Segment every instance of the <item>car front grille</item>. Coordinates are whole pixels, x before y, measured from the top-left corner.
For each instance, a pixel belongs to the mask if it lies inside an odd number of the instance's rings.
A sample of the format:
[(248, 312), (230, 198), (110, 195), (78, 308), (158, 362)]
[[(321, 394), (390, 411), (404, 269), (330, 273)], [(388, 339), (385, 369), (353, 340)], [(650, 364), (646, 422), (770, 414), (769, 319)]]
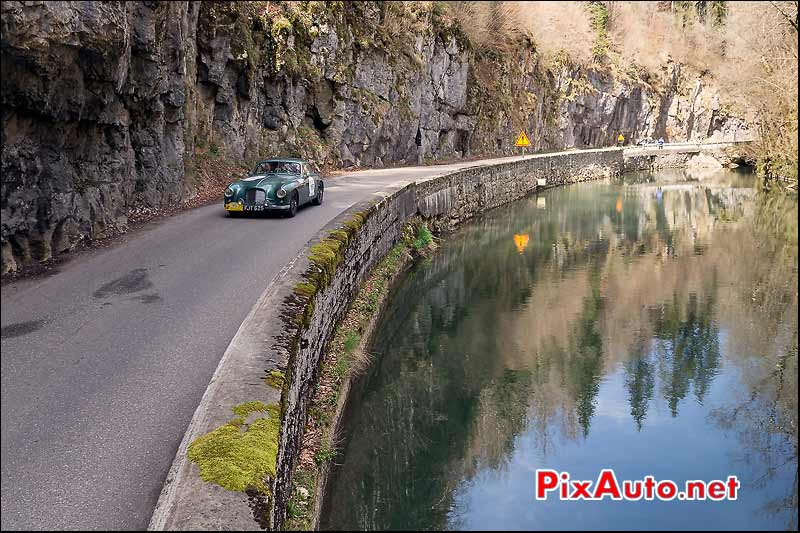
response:
[(245, 203), (248, 205), (261, 205), (265, 203), (266, 197), (266, 191), (259, 189), (250, 189), (246, 191), (245, 198)]

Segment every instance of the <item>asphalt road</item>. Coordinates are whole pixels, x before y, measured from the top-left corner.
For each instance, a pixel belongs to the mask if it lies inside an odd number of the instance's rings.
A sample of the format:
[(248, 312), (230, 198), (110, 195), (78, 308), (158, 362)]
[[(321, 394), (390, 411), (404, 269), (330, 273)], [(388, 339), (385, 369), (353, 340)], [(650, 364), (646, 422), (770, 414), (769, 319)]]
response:
[(346, 208), (370, 194), (400, 184), (470, 166), (517, 159), (507, 158), (439, 166), (363, 171), (327, 179), (324, 205), (303, 207), (295, 218), (227, 218), (220, 204), (190, 210), (138, 230), (111, 247), (88, 252), (59, 267), (59, 271), (47, 277), (16, 282), (2, 287), (2, 515), (2, 529), (146, 529), (163, 483), (186, 428), (219, 361), (247, 313), (276, 274), (320, 228)]

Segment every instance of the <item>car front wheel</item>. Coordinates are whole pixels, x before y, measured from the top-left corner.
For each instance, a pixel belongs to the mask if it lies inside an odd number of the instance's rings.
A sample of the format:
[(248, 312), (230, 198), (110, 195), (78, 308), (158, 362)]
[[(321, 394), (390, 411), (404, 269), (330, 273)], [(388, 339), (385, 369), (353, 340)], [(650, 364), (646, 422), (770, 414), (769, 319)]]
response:
[(324, 191), (324, 186), (320, 183), (318, 187), (317, 195), (313, 201), (313, 205), (321, 205), (323, 201)]
[(290, 202), (290, 206), (287, 214), (290, 218), (294, 217), (297, 213), (299, 202), (298, 195), (295, 190), (292, 195)]

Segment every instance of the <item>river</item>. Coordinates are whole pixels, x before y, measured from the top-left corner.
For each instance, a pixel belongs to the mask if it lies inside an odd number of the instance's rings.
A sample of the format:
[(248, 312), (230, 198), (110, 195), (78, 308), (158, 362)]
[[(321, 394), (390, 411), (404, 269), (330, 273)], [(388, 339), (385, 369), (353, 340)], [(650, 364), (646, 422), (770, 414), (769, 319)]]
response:
[[(752, 174), (725, 170), (699, 180), (683, 171), (629, 174), (624, 179), (551, 189), (491, 212), (446, 237), (436, 253), (407, 271), (394, 291), (370, 347), (374, 363), (355, 386), (346, 410), (340, 448), (323, 507), (321, 529), (784, 529), (797, 527), (797, 200), (757, 194)], [(741, 485), (737, 501), (561, 501), (553, 494), (545, 502), (534, 499), (534, 473), (538, 468), (568, 472), (572, 479), (594, 480), (603, 468), (613, 468), (618, 479), (701, 480), (739, 478)]]

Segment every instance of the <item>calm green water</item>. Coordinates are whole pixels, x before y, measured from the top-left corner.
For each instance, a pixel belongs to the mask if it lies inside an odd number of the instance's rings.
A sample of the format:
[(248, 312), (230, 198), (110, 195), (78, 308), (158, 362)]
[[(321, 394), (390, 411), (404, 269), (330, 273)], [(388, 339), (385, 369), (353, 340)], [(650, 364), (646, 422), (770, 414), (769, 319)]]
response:
[[(452, 234), (431, 259), (416, 266), (403, 278), (376, 333), (373, 366), (355, 389), (348, 409), (341, 455), (325, 501), (322, 529), (781, 529), (797, 527), (797, 202), (755, 193), (753, 177), (726, 171), (698, 182), (679, 172), (628, 176), (624, 182), (583, 184), (549, 191), (495, 211)], [(742, 484), (738, 502), (567, 502), (534, 500), (534, 472), (538, 467), (568, 471), (573, 479), (595, 479), (602, 468), (615, 468), (618, 479), (714, 480), (737, 474)]]

